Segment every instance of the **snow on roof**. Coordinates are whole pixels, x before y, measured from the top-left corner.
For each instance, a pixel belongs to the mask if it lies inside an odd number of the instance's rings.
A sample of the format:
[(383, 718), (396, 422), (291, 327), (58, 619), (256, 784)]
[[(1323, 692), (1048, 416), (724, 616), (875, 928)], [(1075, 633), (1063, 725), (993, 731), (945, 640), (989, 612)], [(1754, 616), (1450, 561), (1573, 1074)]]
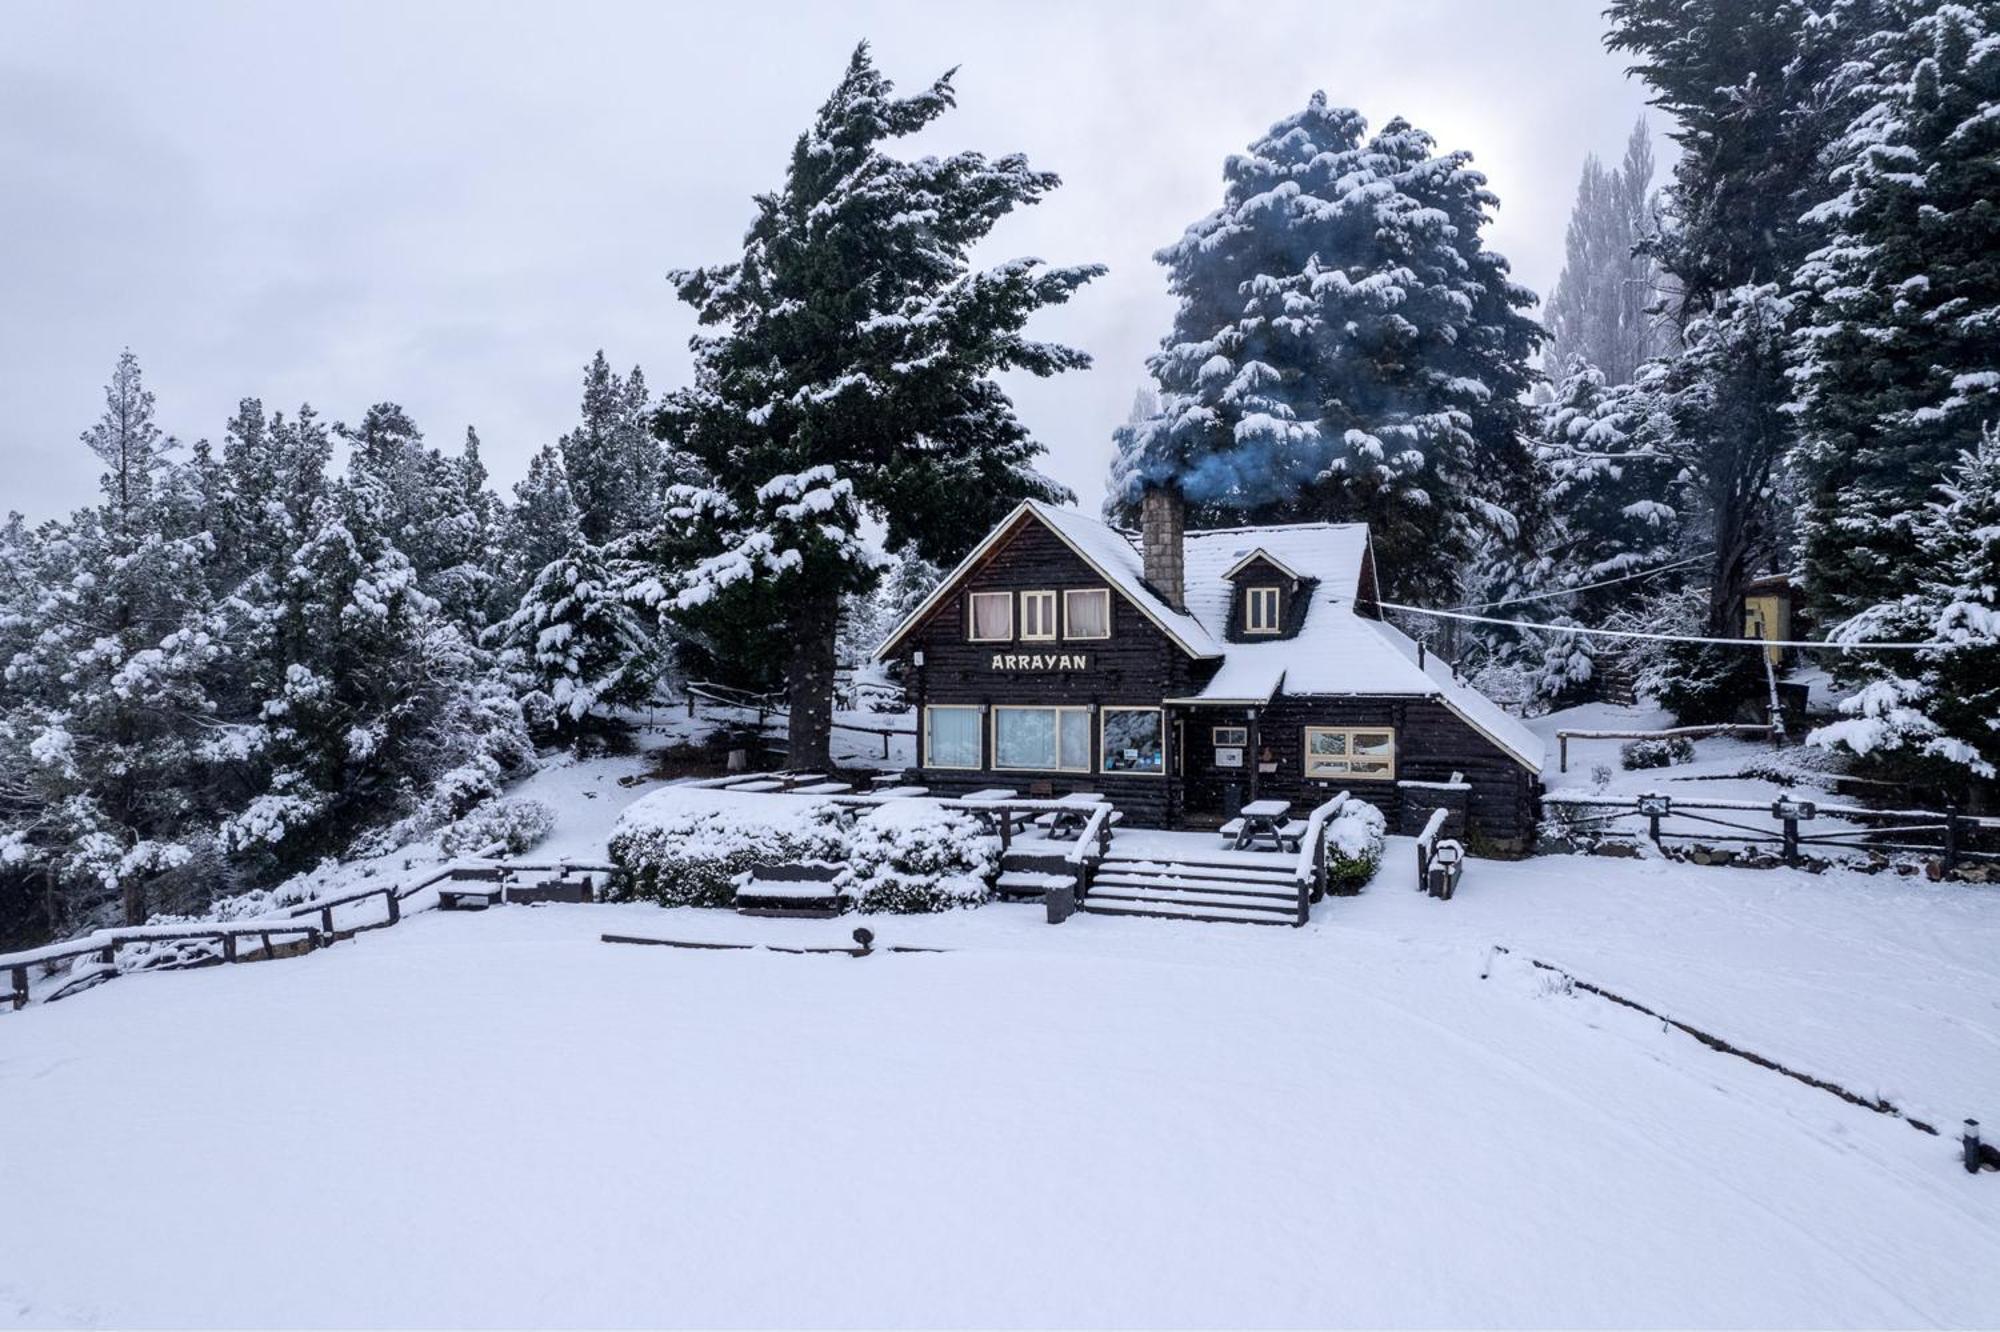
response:
[(1023, 513), (1032, 514), (1191, 656), (1208, 659), (1222, 656), (1224, 647), (1193, 615), (1172, 609), (1144, 583), (1141, 553), (1124, 534), (1077, 511), (1030, 500), (1018, 506), (938, 584), (937, 588), (891, 632), (874, 654), (878, 658), (887, 657), (899, 641), (927, 617), (958, 581), (1012, 530)]
[(1192, 654), (1201, 657), (1221, 656), (1226, 648), (1203, 621), (1185, 611), (1175, 611), (1144, 582), (1142, 554), (1125, 534), (1076, 510), (1059, 508), (1037, 501), (1027, 501), (1027, 505), (1043, 522)]

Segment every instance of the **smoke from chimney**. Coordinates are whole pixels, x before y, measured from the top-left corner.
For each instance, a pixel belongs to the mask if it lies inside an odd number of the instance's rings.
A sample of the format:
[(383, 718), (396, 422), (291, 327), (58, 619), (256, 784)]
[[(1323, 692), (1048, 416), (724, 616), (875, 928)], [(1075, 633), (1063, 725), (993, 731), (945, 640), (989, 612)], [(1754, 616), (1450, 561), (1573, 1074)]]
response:
[(1180, 490), (1169, 485), (1151, 484), (1144, 490), (1141, 501), (1141, 544), (1144, 578), (1176, 611), (1185, 611), (1184, 528), (1185, 506)]

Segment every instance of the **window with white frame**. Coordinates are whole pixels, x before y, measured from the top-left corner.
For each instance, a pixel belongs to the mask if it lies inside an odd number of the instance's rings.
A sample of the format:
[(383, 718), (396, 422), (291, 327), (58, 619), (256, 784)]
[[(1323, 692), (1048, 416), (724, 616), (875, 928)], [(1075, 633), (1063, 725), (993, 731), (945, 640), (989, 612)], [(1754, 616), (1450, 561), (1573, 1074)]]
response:
[(1395, 736), (1393, 730), (1383, 729), (1305, 727), (1305, 777), (1328, 779), (1387, 780), (1393, 778), (1395, 769)]
[(1032, 771), (1086, 772), (1090, 770), (1090, 709), (1001, 705), (993, 708), (994, 746), (993, 768)]
[(1012, 641), (1013, 636), (1013, 594), (1009, 592), (974, 592), (969, 595), (969, 639), (976, 642)]
[(979, 770), (982, 766), (980, 709), (976, 706), (930, 706), (925, 709), (924, 767)]
[(1111, 635), (1109, 590), (1101, 588), (1089, 589), (1067, 589), (1064, 594), (1065, 638), (1073, 640), (1108, 639)]
[(1027, 591), (1020, 594), (1021, 608), (1021, 638), (1025, 641), (1051, 641), (1057, 639), (1056, 606), (1057, 600), (1055, 591)]
[(1245, 614), (1245, 629), (1247, 633), (1272, 634), (1280, 632), (1279, 612), (1281, 588), (1274, 586), (1254, 586), (1246, 589)]
[(1215, 746), (1236, 747), (1248, 746), (1248, 729), (1244, 726), (1217, 726), (1212, 728), (1212, 741)]
[(1159, 775), (1164, 773), (1164, 727), (1162, 709), (1146, 707), (1106, 707), (1101, 710), (1101, 771), (1109, 773), (1133, 773)]

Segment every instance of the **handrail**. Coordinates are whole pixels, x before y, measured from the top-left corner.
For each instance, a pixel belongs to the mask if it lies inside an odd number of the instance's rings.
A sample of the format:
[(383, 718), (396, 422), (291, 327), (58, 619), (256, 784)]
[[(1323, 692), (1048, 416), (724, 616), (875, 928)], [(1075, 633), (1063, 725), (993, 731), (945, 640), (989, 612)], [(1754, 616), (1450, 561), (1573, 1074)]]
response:
[(1075, 846), (1065, 855), (1068, 863), (1083, 866), (1093, 859), (1100, 858), (1111, 834), (1110, 818), (1114, 807), (1108, 802), (1099, 802), (1092, 806), (1070, 806), (1070, 808), (1090, 808), (1091, 814), (1079, 833)]
[(1326, 873), (1325, 838), (1327, 824), (1342, 811), (1352, 797), (1344, 790), (1315, 809), (1309, 814), (1307, 830), (1301, 839), (1299, 853), (1294, 868), (1294, 876), (1297, 887), (1297, 912), (1296, 925), (1303, 926), (1309, 921), (1311, 902), (1324, 897)]

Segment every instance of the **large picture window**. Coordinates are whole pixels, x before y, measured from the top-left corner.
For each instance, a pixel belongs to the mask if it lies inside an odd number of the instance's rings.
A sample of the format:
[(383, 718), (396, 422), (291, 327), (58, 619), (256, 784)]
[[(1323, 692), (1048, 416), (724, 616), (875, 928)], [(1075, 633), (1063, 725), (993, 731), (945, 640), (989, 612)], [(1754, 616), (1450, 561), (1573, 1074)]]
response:
[(1109, 589), (1092, 589), (1069, 589), (1063, 593), (1066, 637), (1071, 640), (1107, 639), (1111, 636)]
[(1021, 638), (1025, 641), (1054, 641), (1057, 637), (1056, 610), (1056, 593), (1052, 591), (1031, 591), (1021, 593)]
[(1309, 778), (1334, 779), (1387, 780), (1393, 778), (1395, 767), (1395, 736), (1392, 730), (1307, 727), (1305, 731), (1305, 776)]
[(1088, 708), (998, 706), (994, 707), (994, 768), (1032, 771), (1090, 771), (1090, 717)]
[(925, 746), (924, 767), (979, 770), (982, 766), (980, 711), (977, 706), (932, 706), (925, 709)]
[(1273, 586), (1254, 586), (1246, 590), (1245, 628), (1247, 633), (1272, 634), (1280, 632), (1281, 627), (1279, 618), (1280, 588)]
[(1101, 770), (1108, 773), (1164, 774), (1163, 712), (1157, 708), (1107, 708), (1102, 709), (1102, 753)]
[(977, 642), (994, 642), (1011, 641), (1013, 634), (1012, 614), (1013, 610), (1013, 594), (1009, 592), (973, 592), (969, 598), (969, 638)]

